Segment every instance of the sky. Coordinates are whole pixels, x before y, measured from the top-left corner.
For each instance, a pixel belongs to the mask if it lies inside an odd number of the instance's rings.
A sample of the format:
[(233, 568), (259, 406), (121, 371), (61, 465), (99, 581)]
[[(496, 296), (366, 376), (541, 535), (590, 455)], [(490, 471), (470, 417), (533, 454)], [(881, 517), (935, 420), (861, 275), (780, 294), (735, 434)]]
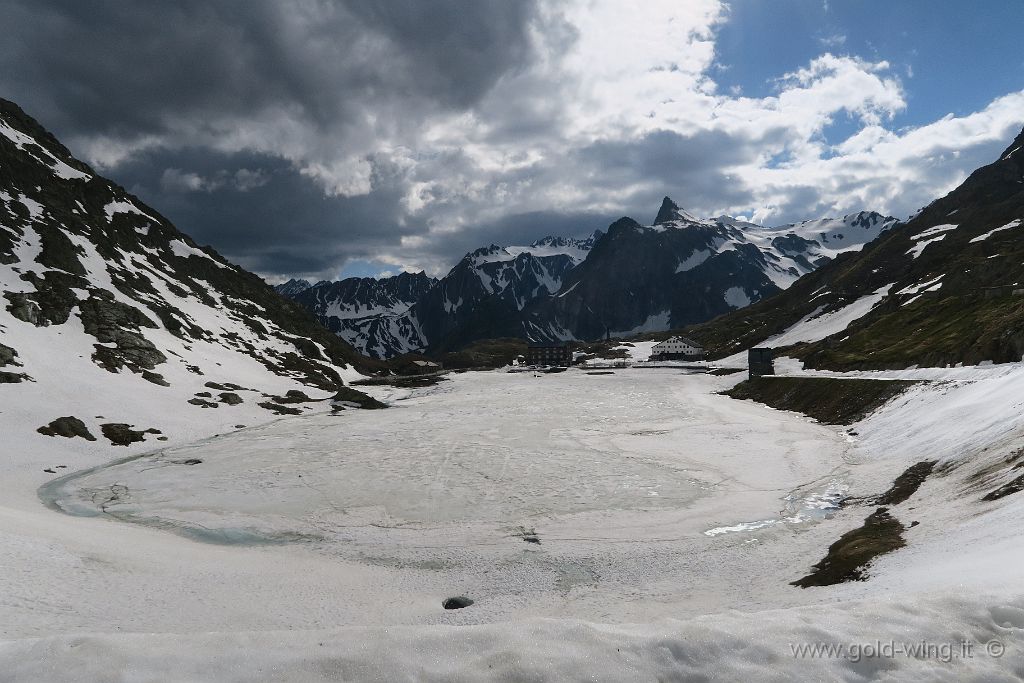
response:
[(96, 170), (129, 189), (197, 240), (274, 283), (293, 276), (315, 280), (424, 270), (442, 276), (466, 251), (491, 244), (524, 244), (546, 235), (584, 236), (624, 215), (649, 224), (666, 194), (697, 216), (734, 215), (770, 226), (869, 209), (903, 218), (957, 186), (973, 169), (993, 161), (1024, 126), (1024, 2), (985, 0), (973, 3), (858, 0), (706, 0), (627, 2), (503, 0), (168, 0), (158, 3), (126, 3), (119, 0), (0, 0), (0, 96), (18, 103)]

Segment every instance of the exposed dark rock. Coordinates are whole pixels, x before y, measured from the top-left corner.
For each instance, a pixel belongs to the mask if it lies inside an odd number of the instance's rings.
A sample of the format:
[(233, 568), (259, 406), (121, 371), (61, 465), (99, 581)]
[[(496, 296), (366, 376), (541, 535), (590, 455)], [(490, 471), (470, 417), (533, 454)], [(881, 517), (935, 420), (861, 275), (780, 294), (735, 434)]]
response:
[(442, 605), (444, 609), (449, 610), (462, 609), (472, 605), (474, 601), (468, 597), (460, 596), (455, 597), (450, 597), (443, 601)]
[(856, 379), (825, 377), (757, 377), (741, 382), (724, 394), (736, 399), (748, 399), (779, 409), (800, 412), (827, 424), (847, 425), (859, 421), (916, 383), (916, 381)]
[(876, 499), (875, 504), (880, 505), (894, 505), (904, 502), (913, 495), (924, 481), (934, 470), (937, 460), (918, 462), (911, 466), (896, 478), (891, 488)]
[(25, 373), (17, 373), (5, 371), (0, 371), (0, 384), (18, 383), (32, 379)]
[(659, 225), (680, 219), (680, 207), (672, 200), (665, 196), (654, 221), (654, 225)]
[(867, 579), (866, 569), (872, 560), (877, 556), (894, 551), (906, 545), (902, 535), (905, 527), (889, 514), (886, 508), (880, 507), (865, 519), (863, 526), (845, 533), (834, 543), (830, 546), (824, 559), (814, 565), (812, 573), (790, 584), (804, 588), (812, 586), (827, 586), (849, 581), (862, 581)]
[(7, 309), (16, 318), (37, 326), (60, 325), (67, 321), (73, 308), (78, 304), (78, 298), (71, 288), (87, 288), (90, 284), (79, 276), (63, 272), (51, 270), (45, 272), (41, 277), (34, 272), (23, 273), (21, 279), (35, 286), (36, 292), (18, 293), (5, 291), (4, 296), (9, 302)]
[(169, 387), (170, 385), (161, 374), (147, 370), (142, 370), (141, 376), (146, 380), (154, 384), (162, 386)]
[(206, 400), (202, 398), (197, 397), (188, 400), (188, 404), (199, 406), (205, 408), (218, 408), (220, 404), (210, 401)]
[(240, 385), (234, 384), (229, 382), (227, 383), (220, 383), (209, 381), (204, 384), (207, 388), (222, 391), (254, 391), (253, 389), (249, 389)]
[(76, 417), (72, 416), (64, 416), (51, 421), (48, 425), (38, 428), (37, 432), (49, 436), (59, 436), (67, 438), (80, 437), (90, 441), (96, 441), (96, 437), (92, 435), (83, 421)]
[(85, 275), (86, 271), (79, 259), (79, 249), (74, 245), (61, 228), (49, 223), (37, 223), (32, 226), (41, 237), (42, 247), (36, 260), (43, 265), (78, 275)]
[(363, 393), (349, 387), (341, 387), (331, 400), (333, 404), (354, 404), (356, 407), (364, 409), (380, 409), (387, 408), (387, 405)]
[[(167, 357), (138, 332), (141, 327), (156, 328), (155, 324), (139, 309), (114, 300), (113, 295), (103, 290), (94, 290), (88, 299), (79, 303), (80, 315), (85, 331), (96, 338), (99, 343), (94, 346), (93, 360), (101, 367), (115, 373), (125, 366), (139, 374), (144, 370), (153, 370), (155, 366), (166, 361)], [(114, 347), (104, 346), (113, 343)]]
[(128, 446), (133, 443), (140, 442), (144, 442), (146, 434), (160, 434), (159, 430), (151, 428), (144, 430), (136, 430), (132, 429), (133, 425), (122, 423), (105, 423), (101, 425), (101, 430), (103, 434), (113, 445)]
[(1001, 498), (1024, 490), (1024, 475), (1021, 475), (1008, 483), (994, 490), (983, 496), (982, 500), (987, 501), (993, 501)]
[(16, 350), (3, 344), (0, 344), (0, 368), (9, 365), (21, 366), (15, 359), (18, 355)]
[(300, 409), (294, 408), (269, 401), (257, 403), (258, 406), (271, 411), (278, 415), (298, 415), (302, 412)]
[(238, 394), (230, 392), (220, 392), (218, 395), (222, 403), (233, 406), (243, 403), (243, 399)]
[(4, 296), (8, 301), (7, 309), (16, 319), (39, 326), (44, 324), (39, 305), (33, 300), (29, 294), (5, 291)]

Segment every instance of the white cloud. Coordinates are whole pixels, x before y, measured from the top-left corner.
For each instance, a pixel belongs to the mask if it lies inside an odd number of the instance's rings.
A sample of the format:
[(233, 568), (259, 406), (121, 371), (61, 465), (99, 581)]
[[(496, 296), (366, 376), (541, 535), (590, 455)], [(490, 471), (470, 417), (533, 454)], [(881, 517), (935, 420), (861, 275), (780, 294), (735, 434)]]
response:
[(844, 46), (847, 39), (846, 35), (840, 34), (834, 34), (817, 39), (820, 45), (828, 49), (833, 49)]
[[(824, 53), (801, 68), (777, 77), (775, 94), (761, 98), (743, 97), (736, 91), (720, 92), (713, 78), (715, 28), (729, 16), (721, 3), (649, 3), (641, 6), (584, 2), (572, 5), (562, 16), (580, 35), (573, 49), (499, 83), (471, 114), (433, 123), (430, 138), (432, 150), (409, 169), (414, 181), (404, 204), (411, 214), (429, 219), (428, 233), (404, 242), (391, 258), (429, 248), (432, 237), (517, 212), (579, 209), (614, 212), (638, 205), (639, 198), (670, 193), (702, 214), (749, 211), (754, 220), (770, 223), (871, 209), (903, 216), (953, 188), (974, 167), (989, 162), (1024, 123), (1024, 93), (1010, 94), (977, 113), (902, 130), (891, 129), (891, 121), (908, 107), (904, 86), (890, 63)], [(653, 134), (666, 133), (693, 139), (720, 134), (721, 151), (694, 162), (730, 181), (731, 189), (668, 186), (672, 174), (659, 174), (650, 156), (631, 167), (627, 156)], [(527, 128), (508, 139), (500, 134), (510, 108), (540, 117), (553, 125)], [(577, 150), (604, 143), (618, 145), (624, 156), (591, 165), (581, 163)], [(856, 124), (853, 134), (831, 146), (824, 133), (840, 116)], [(830, 45), (842, 44), (841, 36), (832, 36)]]

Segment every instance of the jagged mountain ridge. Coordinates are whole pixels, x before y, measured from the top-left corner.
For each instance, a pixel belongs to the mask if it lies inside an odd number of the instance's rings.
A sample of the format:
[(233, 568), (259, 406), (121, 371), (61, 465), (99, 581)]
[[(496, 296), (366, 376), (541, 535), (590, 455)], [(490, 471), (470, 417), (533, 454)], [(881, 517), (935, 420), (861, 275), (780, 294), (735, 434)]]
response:
[(891, 231), (859, 253), (845, 255), (803, 279), (779, 296), (686, 331), (704, 342), (716, 356), (725, 356), (755, 345), (778, 346), (810, 367), (834, 369), (896, 369), (913, 365), (934, 366), (1020, 361), (1024, 352), (1024, 232), (1024, 130), (994, 162), (975, 171), (958, 188), (923, 209), (898, 231)]
[[(95, 432), (103, 397), (114, 403), (102, 409), (103, 419), (115, 419), (111, 411), (144, 416), (153, 425), (168, 414), (217, 408), (225, 414), (229, 406), (266, 404), (272, 414), (311, 409), (312, 404), (288, 408), (272, 398), (287, 391), (336, 391), (360, 368), (368, 371), (376, 365), (319, 325), (303, 307), (279, 295), (259, 278), (232, 264), (211, 249), (200, 247), (157, 212), (80, 161), (13, 102), (0, 99), (0, 376), (9, 416), (19, 415), (17, 428), (32, 430), (57, 417), (76, 416)], [(218, 400), (208, 383), (232, 396)]]
[(768, 228), (726, 216), (704, 220), (694, 218), (666, 197), (651, 227), (625, 218), (585, 239), (548, 236), (526, 247), (503, 247), (491, 244), (468, 254), (403, 313), (386, 312), (356, 321), (325, 317), (327, 299), (311, 303), (309, 291), (293, 296), (314, 311), (326, 325), (368, 355), (383, 358), (411, 351), (441, 352), (457, 349), (478, 339), (516, 337), (538, 340), (591, 339), (673, 327), (704, 320), (748, 304), (779, 291), (842, 252), (857, 249), (897, 223), (895, 219), (870, 212)]
[(274, 286), (274, 289), (283, 295), (289, 297), (293, 297), (303, 292), (313, 286), (310, 282), (304, 279), (298, 279), (292, 278), (286, 282)]
[(727, 217), (696, 219), (666, 197), (652, 226), (644, 226), (626, 217), (616, 222), (580, 267), (572, 271), (556, 296), (535, 302), (526, 323), (532, 337), (544, 339), (594, 339), (605, 335), (624, 336), (641, 332), (664, 330), (706, 320), (777, 293), (842, 252), (857, 249), (897, 224), (896, 219), (868, 212), (769, 228)]
[(320, 282), (295, 293), (285, 291), (302, 287), (294, 280), (279, 286), (277, 290), (310, 309), (324, 325), (367, 355), (377, 358), (386, 358), (409, 352), (458, 348), (466, 340), (522, 336), (521, 313), (530, 302), (558, 290), (566, 273), (583, 260), (602, 233), (598, 232), (585, 239), (548, 236), (523, 247), (490, 245), (465, 255), (443, 279), (437, 280), (422, 274), (405, 273), (387, 278), (350, 278), (336, 282)]
[(403, 345), (409, 350), (415, 350), (414, 339), (418, 338), (416, 329), (402, 329), (402, 317), (437, 281), (421, 273), (405, 273), (385, 278), (354, 277), (335, 282), (321, 281), (313, 285), (293, 280), (276, 287), (279, 292), (291, 298), (311, 311), (322, 324), (335, 334), (365, 353), (379, 357), (396, 354), (379, 353), (382, 340), (390, 350)]

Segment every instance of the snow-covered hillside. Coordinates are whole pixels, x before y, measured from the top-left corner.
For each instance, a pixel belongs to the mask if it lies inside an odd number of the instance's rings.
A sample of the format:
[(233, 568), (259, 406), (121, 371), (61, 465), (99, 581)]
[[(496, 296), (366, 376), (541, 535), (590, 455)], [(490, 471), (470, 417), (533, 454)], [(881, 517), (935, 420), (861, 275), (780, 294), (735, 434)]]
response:
[[(843, 253), (860, 250), (866, 244), (897, 225), (897, 219), (872, 212), (859, 212), (841, 217), (811, 220), (769, 228), (745, 222), (726, 216), (714, 219), (713, 223), (724, 228), (736, 228), (740, 234), (732, 233), (732, 238), (717, 249), (718, 253), (745, 243), (753, 244), (766, 255), (765, 274), (782, 289), (788, 288), (796, 279), (816, 269)], [(695, 253), (690, 259), (700, 258), (700, 253)], [(675, 226), (686, 228), (684, 223)]]
[(354, 365), (367, 363), (350, 347), (318, 326), (304, 310), (274, 293), (262, 280), (231, 264), (212, 250), (201, 248), (152, 209), (73, 158), (63, 146), (13, 104), (0, 99), (0, 427), (6, 448), (49, 453), (49, 462), (73, 466), (80, 451), (111, 456), (118, 449), (134, 453), (140, 446), (232, 430), (234, 425), (267, 421), (278, 415), (324, 408), (311, 399), (328, 397), (348, 378), (359, 377)]
[(899, 229), (886, 231), (864, 252), (817, 269), (777, 296), (689, 331), (717, 356), (729, 356), (756, 345), (794, 348), (787, 351), (811, 366), (830, 369), (893, 368), (1020, 361), (1024, 352), (1024, 310), (1021, 306), (1024, 255), (1021, 228), (1024, 223), (1024, 156), (1014, 152), (1024, 144), (1024, 131), (996, 161), (973, 172), (962, 185), (926, 207)]
[(304, 281), (291, 280), (274, 288), (280, 293), (294, 300), (312, 312), (324, 326), (366, 355), (383, 358), (422, 348), (421, 336), (413, 320), (405, 315), (411, 306), (435, 284), (436, 280), (421, 273), (407, 273), (385, 278), (355, 277), (335, 282), (323, 281), (310, 285)]

